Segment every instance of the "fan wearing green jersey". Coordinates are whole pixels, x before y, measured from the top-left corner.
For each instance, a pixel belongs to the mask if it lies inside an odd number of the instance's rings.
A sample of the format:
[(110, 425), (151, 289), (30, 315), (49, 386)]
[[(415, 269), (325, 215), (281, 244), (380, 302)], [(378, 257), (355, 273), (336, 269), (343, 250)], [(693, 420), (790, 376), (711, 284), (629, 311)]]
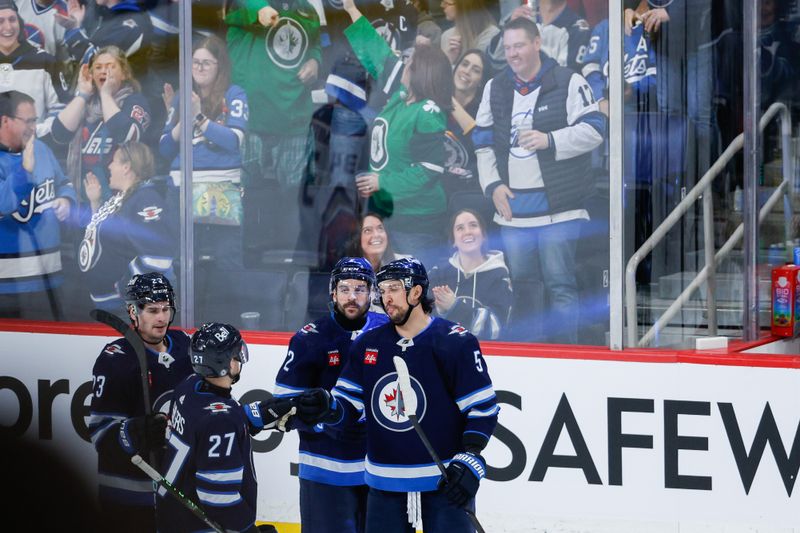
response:
[(443, 254), (446, 246), (443, 229), (447, 201), (440, 180), (445, 159), (444, 136), (454, 90), (450, 62), (441, 50), (428, 45), (416, 45), (410, 57), (404, 60), (394, 54), (384, 40), (350, 0), (345, 0), (343, 5), (353, 22), (344, 32), (353, 50), (369, 74), (377, 80), (376, 87), (391, 97), (372, 125), (370, 139), (370, 173), (358, 177), (356, 183), (361, 196), (369, 199), (369, 209), (382, 215), (391, 234), (396, 251), (402, 254), (412, 254), (426, 262), (436, 262)]

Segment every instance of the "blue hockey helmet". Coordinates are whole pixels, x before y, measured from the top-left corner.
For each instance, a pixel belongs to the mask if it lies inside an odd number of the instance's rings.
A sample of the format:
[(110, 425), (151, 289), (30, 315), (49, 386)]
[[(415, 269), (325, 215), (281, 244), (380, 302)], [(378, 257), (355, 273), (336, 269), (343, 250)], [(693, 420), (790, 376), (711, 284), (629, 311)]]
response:
[(220, 377), (228, 375), (231, 360), (236, 359), (243, 364), (248, 361), (249, 355), (246, 344), (243, 340), (239, 331), (231, 325), (220, 323), (205, 323), (191, 337), (191, 359), (193, 370), (204, 377)]
[(167, 301), (174, 309), (175, 305), (174, 292), (168, 279), (162, 274), (153, 272), (142, 274), (137, 274), (133, 276), (127, 284), (125, 300), (128, 305), (143, 305), (146, 303), (151, 303)]
[(331, 272), (329, 287), (329, 292), (333, 293), (339, 281), (347, 279), (356, 279), (365, 281), (370, 291), (375, 286), (376, 282), (375, 274), (369, 261), (364, 258), (358, 257), (342, 257), (336, 264)]
[(376, 276), (378, 284), (387, 280), (401, 280), (407, 292), (416, 285), (420, 285), (423, 289), (422, 298), (426, 297), (429, 284), (427, 272), (423, 264), (415, 258), (411, 257), (394, 260), (380, 268)]

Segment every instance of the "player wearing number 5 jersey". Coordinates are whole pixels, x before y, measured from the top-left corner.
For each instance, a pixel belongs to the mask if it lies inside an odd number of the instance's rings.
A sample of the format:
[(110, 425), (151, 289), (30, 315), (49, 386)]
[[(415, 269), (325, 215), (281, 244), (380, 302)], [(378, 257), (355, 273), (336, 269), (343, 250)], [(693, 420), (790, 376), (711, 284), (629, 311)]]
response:
[[(383, 305), (391, 322), (362, 334), (351, 347), (350, 358), (333, 391), (333, 400), (320, 403), (325, 422), (335, 428), (344, 427), (364, 417), (367, 428), (366, 482), (369, 487), (366, 533), (412, 533), (420, 520), (426, 533), (464, 533), (475, 531), (462, 507), (474, 508), (474, 497), (485, 471), (485, 463), (480, 454), (494, 431), (499, 410), (490, 377), (476, 338), (460, 325), (431, 315), (432, 303), (427, 294), (428, 280), (424, 266), (415, 259), (401, 259), (389, 263), (378, 272), (377, 279)], [(447, 466), (447, 479), (443, 479), (437, 467), (412, 426), (398, 392), (398, 376), (393, 363), (393, 356), (400, 356), (406, 361), (411, 377), (411, 385), (417, 397), (417, 416), (434, 449)], [(298, 400), (301, 407), (311, 394)]]

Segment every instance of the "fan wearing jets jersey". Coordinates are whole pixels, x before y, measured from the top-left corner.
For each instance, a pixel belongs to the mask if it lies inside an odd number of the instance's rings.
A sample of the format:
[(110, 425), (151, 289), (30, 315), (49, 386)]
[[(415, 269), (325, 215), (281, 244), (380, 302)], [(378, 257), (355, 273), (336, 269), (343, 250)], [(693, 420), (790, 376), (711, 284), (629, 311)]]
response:
[[(292, 398), (311, 388), (332, 389), (346, 361), (350, 346), (362, 332), (386, 323), (386, 316), (368, 311), (375, 286), (375, 275), (369, 262), (365, 258), (345, 257), (339, 260), (332, 271), (329, 284), (332, 307), (331, 313), (304, 326), (291, 339), (286, 359), (276, 377), (275, 397)], [(349, 533), (362, 532), (364, 528), (367, 489), (364, 483), (364, 462), (365, 448), (363, 423), (343, 431), (323, 431), (321, 426), (314, 426), (315, 420), (306, 417), (302, 405), (298, 405), (299, 415), (291, 421), (299, 431), (300, 439), (299, 469), (301, 522), (304, 533)]]
[[(463, 508), (474, 509), (474, 498), (485, 471), (485, 463), (480, 454), (487, 444), (495, 428), (499, 409), (487, 367), (476, 338), (459, 324), (431, 316), (433, 302), (428, 295), (429, 283), (425, 267), (414, 258), (391, 261), (376, 274), (382, 303), (391, 322), (362, 334), (351, 347), (349, 359), (329, 399), (321, 390), (307, 392), (297, 400), (299, 411), (318, 415), (320, 420), (334, 428), (347, 427), (364, 417), (367, 431), (367, 453), (365, 461), (365, 479), (369, 488), (366, 533), (412, 533), (420, 523), (426, 533), (475, 532)], [(393, 356), (400, 356), (407, 364), (417, 401), (416, 415), (434, 450), (447, 466), (445, 480), (412, 425), (398, 392), (398, 376), (393, 363)], [(316, 400), (316, 411), (311, 407)]]
[(94, 364), (89, 425), (91, 439), (98, 453), (99, 500), (103, 511), (104, 530), (126, 532), (155, 532), (154, 495), (152, 481), (130, 462), (130, 458), (135, 452), (145, 456), (163, 449), (166, 433), (168, 402), (174, 387), (192, 372), (188, 353), (190, 337), (179, 330), (169, 329), (175, 310), (175, 297), (169, 281), (160, 273), (135, 274), (128, 283), (125, 298), (131, 323), (145, 346), (152, 414), (145, 414), (139, 362), (132, 345), (123, 337), (106, 345)]

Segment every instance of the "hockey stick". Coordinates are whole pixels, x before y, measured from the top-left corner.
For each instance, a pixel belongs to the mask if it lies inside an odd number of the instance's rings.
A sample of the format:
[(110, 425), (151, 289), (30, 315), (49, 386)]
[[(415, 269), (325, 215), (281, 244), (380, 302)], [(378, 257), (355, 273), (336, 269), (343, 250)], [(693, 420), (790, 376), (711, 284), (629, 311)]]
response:
[[(414, 429), (420, 438), (429, 454), (436, 464), (446, 483), (447, 479), (446, 469), (418, 421), (417, 414), (417, 397), (411, 386), (409, 370), (405, 361), (399, 356), (393, 356), (394, 365), (398, 375), (398, 398), (402, 399), (404, 412), (411, 422)], [(478, 533), (486, 533), (474, 512), (468, 509), (463, 509), (469, 518)]]
[(143, 459), (140, 455), (137, 454), (131, 457), (131, 462), (143, 471), (153, 480), (175, 497), (180, 503), (211, 528), (218, 533), (225, 533), (225, 530), (218, 524), (208, 517), (202, 509), (167, 480), (157, 471)]
[(130, 343), (136, 354), (139, 363), (144, 405), (146, 415), (152, 415), (152, 407), (150, 401), (150, 396), (147, 359), (144, 344), (137, 332), (133, 329), (119, 317), (107, 311), (100, 309), (94, 309), (90, 311), (90, 315), (94, 320), (107, 325), (114, 329)]

